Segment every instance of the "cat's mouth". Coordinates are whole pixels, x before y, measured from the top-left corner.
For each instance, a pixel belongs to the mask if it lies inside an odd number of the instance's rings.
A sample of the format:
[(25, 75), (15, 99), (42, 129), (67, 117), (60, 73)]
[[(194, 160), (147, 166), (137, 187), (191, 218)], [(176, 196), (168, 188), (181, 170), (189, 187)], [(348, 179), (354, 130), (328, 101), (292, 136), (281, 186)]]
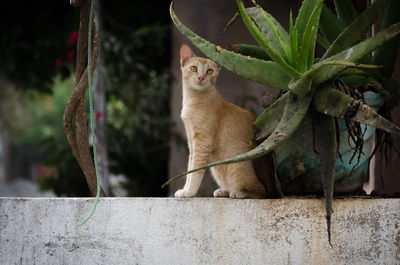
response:
[(206, 79), (202, 76), (199, 76), (197, 79), (197, 83), (200, 85), (202, 85), (204, 80)]

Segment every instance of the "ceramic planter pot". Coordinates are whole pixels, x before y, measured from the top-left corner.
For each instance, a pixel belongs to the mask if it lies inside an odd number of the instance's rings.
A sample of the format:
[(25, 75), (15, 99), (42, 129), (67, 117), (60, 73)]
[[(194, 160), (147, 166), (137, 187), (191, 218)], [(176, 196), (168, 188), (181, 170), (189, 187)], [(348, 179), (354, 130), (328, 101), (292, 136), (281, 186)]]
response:
[[(320, 160), (318, 154), (315, 153), (313, 146), (311, 118), (307, 116), (303, 122), (292, 137), (275, 149), (275, 154), (277, 175), (280, 182), (282, 191), (286, 194), (296, 194), (300, 195), (313, 194), (322, 194), (323, 192), (320, 171)], [(368, 161), (373, 147), (373, 136), (376, 128), (362, 124), (361, 125), (362, 130), (365, 130), (363, 152), (358, 162), (357, 155), (350, 164), (349, 162), (353, 153), (351, 146), (355, 144), (348, 138), (347, 129), (343, 120), (340, 120), (341, 129), (340, 150), (343, 160), (342, 162), (339, 157), (336, 160), (334, 193), (351, 193), (361, 190), (364, 181), (368, 180), (368, 169), (369, 165)], [(376, 110), (382, 106), (383, 100), (380, 95), (372, 92), (367, 92), (364, 94), (367, 104)]]

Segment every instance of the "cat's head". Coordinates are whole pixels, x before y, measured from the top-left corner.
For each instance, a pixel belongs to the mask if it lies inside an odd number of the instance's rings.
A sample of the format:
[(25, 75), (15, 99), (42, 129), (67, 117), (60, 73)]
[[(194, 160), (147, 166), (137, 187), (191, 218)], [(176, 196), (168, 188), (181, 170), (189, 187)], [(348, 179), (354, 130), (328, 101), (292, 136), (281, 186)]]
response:
[(182, 44), (180, 51), (180, 61), (182, 73), (183, 81), (187, 83), (191, 87), (197, 90), (202, 91), (208, 91), (214, 87), (221, 67), (217, 64), (211, 60), (205, 58), (197, 57), (193, 52), (189, 46)]

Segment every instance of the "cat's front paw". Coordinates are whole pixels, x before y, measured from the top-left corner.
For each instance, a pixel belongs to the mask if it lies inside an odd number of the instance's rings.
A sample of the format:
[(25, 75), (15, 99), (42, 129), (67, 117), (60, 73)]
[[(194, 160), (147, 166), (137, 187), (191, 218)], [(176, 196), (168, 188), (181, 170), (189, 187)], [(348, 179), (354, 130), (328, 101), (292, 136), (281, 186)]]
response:
[(229, 191), (221, 189), (218, 189), (214, 191), (213, 196), (216, 197), (229, 197), (229, 193), (230, 195)]
[(240, 191), (231, 191), (229, 195), (230, 198), (237, 199), (244, 199), (249, 197), (247, 195), (246, 192)]
[(175, 192), (175, 197), (182, 198), (187, 198), (194, 197), (195, 195), (195, 193), (184, 189), (181, 189)]

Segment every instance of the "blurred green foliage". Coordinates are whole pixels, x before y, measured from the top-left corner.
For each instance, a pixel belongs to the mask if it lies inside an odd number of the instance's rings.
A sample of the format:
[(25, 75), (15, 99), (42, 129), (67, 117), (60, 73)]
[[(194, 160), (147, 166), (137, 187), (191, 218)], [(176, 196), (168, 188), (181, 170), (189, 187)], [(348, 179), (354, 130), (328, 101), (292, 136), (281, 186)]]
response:
[(13, 82), (16, 83), (18, 88), (31, 89), (50, 92), (54, 77), (59, 74), (67, 78), (70, 74), (70, 68), (68, 68), (68, 61), (72, 61), (67, 54), (75, 51), (74, 46), (68, 46), (67, 44), (70, 32), (78, 30), (79, 20), (79, 13), (66, 1), (43, 0), (37, 1), (20, 0), (16, 1), (7, 0), (1, 2), (0, 15), (0, 72)]
[[(73, 156), (65, 135), (62, 118), (66, 104), (70, 96), (71, 89), (74, 85), (74, 79), (72, 76), (67, 79), (55, 78), (51, 94), (35, 91), (19, 92), (19, 106), (15, 121), (12, 126), (13, 135), (12, 140), (13, 152), (20, 152), (20, 150), (24, 150), (28, 147), (33, 152), (41, 156), (47, 166), (57, 166), (57, 175), (52, 178), (44, 178), (40, 180), (41, 189), (52, 189), (58, 196), (91, 196), (82, 172), (78, 164)], [(29, 164), (24, 166), (29, 168)]]
[[(98, 0), (101, 21), (100, 38), (104, 65), (99, 65), (101, 74), (105, 74), (107, 85), (107, 141), (112, 173), (125, 175), (129, 180), (126, 186), (129, 196), (165, 196), (167, 191), (159, 188), (166, 179), (168, 170), (168, 149), (170, 122), (169, 100), (171, 76), (169, 72), (170, 56), (170, 21), (168, 13), (168, 2), (152, 0), (144, 2), (135, 2), (127, 0), (109, 1)], [(23, 1), (5, 1), (0, 10), (0, 74), (18, 87), (18, 106), (13, 114), (3, 113), (10, 116), (11, 125), (8, 129), (12, 131), (13, 150), (23, 154), (27, 149), (37, 154), (49, 165), (58, 166), (57, 177), (41, 181), (42, 188), (53, 189), (57, 195), (72, 196), (89, 196), (87, 184), (67, 142), (62, 124), (62, 119), (65, 106), (74, 86), (74, 78), (69, 78), (73, 73), (73, 68), (76, 46), (70, 43), (71, 33), (77, 32), (79, 24), (79, 12), (66, 1), (43, 0), (38, 2), (22, 0)], [(24, 165), (28, 172), (30, 165)]]
[[(102, 16), (104, 25), (101, 43), (105, 62), (105, 70), (108, 82), (107, 127), (109, 159), (111, 160), (111, 171), (116, 174), (124, 174), (129, 180), (125, 187), (129, 196), (166, 196), (166, 190), (160, 190), (161, 184), (165, 181), (168, 174), (168, 161), (170, 129), (171, 125), (170, 119), (169, 102), (171, 74), (169, 73), (170, 55), (170, 30), (168, 12), (168, 3), (154, 1), (131, 4), (127, 1), (121, 1), (120, 6), (103, 0), (102, 5)], [(159, 6), (156, 10), (151, 7), (155, 5)], [(135, 14), (135, 19), (130, 18)]]

